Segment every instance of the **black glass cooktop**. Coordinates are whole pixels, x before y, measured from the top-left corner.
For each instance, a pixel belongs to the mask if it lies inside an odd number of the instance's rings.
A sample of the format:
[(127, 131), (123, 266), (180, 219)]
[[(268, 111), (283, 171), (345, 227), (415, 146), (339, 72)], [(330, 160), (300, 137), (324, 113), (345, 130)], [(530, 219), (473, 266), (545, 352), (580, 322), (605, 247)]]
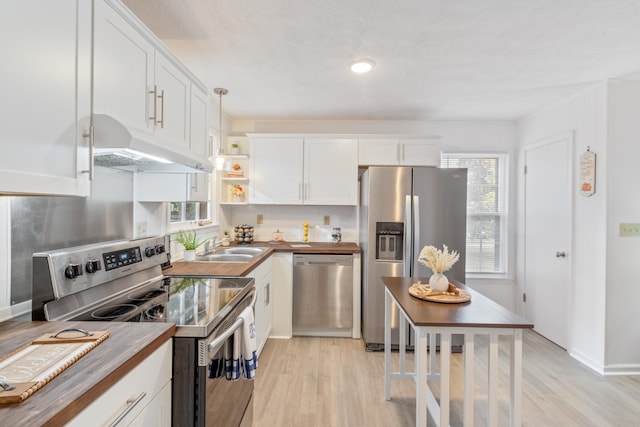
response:
[(249, 293), (254, 284), (254, 279), (233, 277), (229, 278), (172, 277), (170, 281), (170, 294), (167, 309), (164, 314), (167, 321), (178, 325), (177, 336), (183, 336), (206, 337), (245, 295)]

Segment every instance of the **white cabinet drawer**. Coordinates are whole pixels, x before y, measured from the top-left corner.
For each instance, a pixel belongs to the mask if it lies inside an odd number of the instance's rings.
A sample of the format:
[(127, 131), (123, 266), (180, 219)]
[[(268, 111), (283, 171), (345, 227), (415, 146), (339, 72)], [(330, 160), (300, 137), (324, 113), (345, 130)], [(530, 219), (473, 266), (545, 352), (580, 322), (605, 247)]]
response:
[(154, 409), (154, 419), (161, 422), (154, 426), (169, 426), (171, 422), (171, 398), (167, 399), (167, 391), (170, 397), (170, 384), (172, 372), (172, 340), (169, 340), (144, 360), (130, 372), (119, 380), (102, 395), (88, 406), (69, 422), (66, 426), (79, 426), (77, 427), (111, 425), (121, 415), (129, 411), (117, 425), (122, 426), (127, 426), (132, 424), (140, 414), (144, 415), (146, 408), (151, 404)]

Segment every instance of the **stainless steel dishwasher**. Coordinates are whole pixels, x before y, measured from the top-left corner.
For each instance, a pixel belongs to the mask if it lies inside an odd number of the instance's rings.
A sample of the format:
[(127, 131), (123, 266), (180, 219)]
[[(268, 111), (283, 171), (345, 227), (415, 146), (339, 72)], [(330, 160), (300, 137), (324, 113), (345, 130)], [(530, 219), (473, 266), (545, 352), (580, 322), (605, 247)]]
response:
[(294, 254), (293, 281), (293, 335), (329, 336), (351, 336), (351, 330), (353, 326), (353, 255), (325, 254)]

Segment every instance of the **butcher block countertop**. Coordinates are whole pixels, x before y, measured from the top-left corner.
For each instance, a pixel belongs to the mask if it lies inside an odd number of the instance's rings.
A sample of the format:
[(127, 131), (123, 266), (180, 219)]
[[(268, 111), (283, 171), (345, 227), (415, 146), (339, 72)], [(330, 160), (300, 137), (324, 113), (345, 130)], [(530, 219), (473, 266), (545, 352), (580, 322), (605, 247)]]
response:
[(91, 322), (69, 321), (65, 322), (15, 321), (0, 322), (0, 358), (3, 358), (45, 334), (54, 333), (69, 328), (81, 328), (88, 331), (109, 331), (109, 337), (82, 357), (21, 403), (9, 404), (0, 404), (0, 424), (7, 426), (59, 426), (65, 424), (107, 390), (174, 335), (175, 325), (163, 323)]
[(203, 262), (195, 261), (191, 262), (177, 261), (172, 263), (172, 267), (162, 271), (165, 276), (193, 276), (197, 277), (206, 276), (229, 276), (238, 277), (245, 276), (251, 272), (265, 260), (275, 252), (282, 252), (312, 254), (358, 254), (362, 251), (357, 244), (352, 242), (330, 243), (332, 242), (310, 242), (306, 243), (298, 242), (284, 242), (280, 243), (262, 242), (253, 242), (252, 244), (244, 245), (233, 244), (229, 247), (265, 247), (265, 251), (248, 263), (231, 263)]

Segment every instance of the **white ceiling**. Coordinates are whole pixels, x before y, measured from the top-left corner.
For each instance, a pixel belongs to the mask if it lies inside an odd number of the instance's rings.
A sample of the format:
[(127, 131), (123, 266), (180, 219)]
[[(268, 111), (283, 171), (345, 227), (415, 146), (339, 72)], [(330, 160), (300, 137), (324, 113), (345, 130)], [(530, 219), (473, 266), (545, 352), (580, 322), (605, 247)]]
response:
[[(122, 0), (210, 89), (222, 86), (230, 91), (223, 99), (223, 110), (235, 119), (378, 119), (411, 120), (516, 119), (605, 79), (633, 76), (640, 68), (640, 1), (635, 0)], [(350, 60), (359, 56), (373, 57), (378, 65), (369, 75), (355, 75), (349, 69)]]

